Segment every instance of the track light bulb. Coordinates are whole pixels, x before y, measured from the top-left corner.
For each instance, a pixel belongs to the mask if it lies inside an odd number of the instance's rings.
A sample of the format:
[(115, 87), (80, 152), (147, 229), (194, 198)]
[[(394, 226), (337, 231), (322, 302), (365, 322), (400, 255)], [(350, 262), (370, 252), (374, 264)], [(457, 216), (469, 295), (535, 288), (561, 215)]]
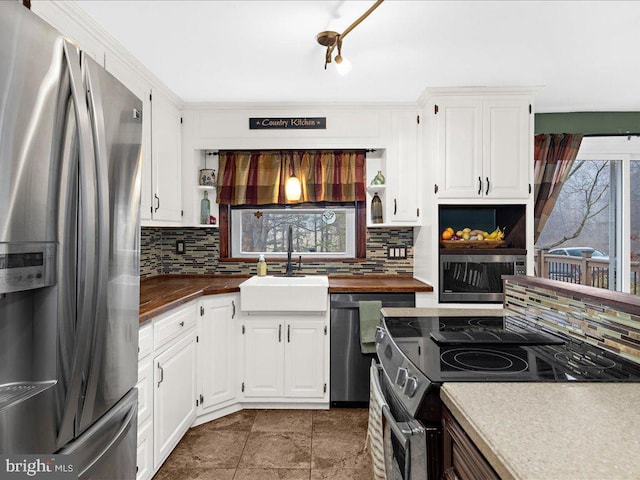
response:
[(336, 69), (340, 75), (344, 75), (348, 74), (351, 70), (352, 66), (351, 62), (340, 54), (339, 54), (335, 57)]

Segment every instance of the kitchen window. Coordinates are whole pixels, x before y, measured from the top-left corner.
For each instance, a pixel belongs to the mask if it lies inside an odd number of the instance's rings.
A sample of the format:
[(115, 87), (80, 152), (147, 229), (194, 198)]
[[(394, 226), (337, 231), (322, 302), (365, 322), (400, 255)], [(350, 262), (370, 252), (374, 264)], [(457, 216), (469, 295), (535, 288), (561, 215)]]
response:
[(320, 208), (314, 207), (261, 209), (257, 208), (233, 208), (231, 215), (232, 256), (237, 258), (246, 257), (253, 258), (260, 254), (271, 256), (281, 256), (287, 253), (288, 226), (292, 225), (293, 254), (297, 257), (351, 258), (355, 257), (355, 207), (335, 207)]
[[(640, 209), (638, 205), (640, 177), (640, 138), (632, 136), (616, 137), (588, 137), (584, 138), (568, 179), (563, 186), (555, 206), (535, 246), (557, 249), (564, 247), (576, 247), (594, 249), (603, 252), (602, 256), (593, 255), (586, 263), (589, 274), (586, 278), (588, 285), (633, 293), (640, 296)], [(580, 258), (571, 265), (549, 263), (549, 272), (566, 267), (559, 278), (554, 279), (578, 283), (585, 281)], [(557, 251), (549, 252), (557, 256)], [(552, 258), (544, 261), (553, 262)]]
[[(300, 151), (238, 151), (220, 152), (217, 198), (220, 205), (220, 259), (253, 258), (261, 254), (270, 257), (281, 257), (287, 254), (289, 225), (293, 227), (292, 239), (293, 255), (326, 259), (363, 258), (366, 254), (366, 225), (364, 151), (304, 150)], [(295, 202), (286, 197), (284, 185), (289, 178), (295, 175), (301, 182), (301, 198)]]

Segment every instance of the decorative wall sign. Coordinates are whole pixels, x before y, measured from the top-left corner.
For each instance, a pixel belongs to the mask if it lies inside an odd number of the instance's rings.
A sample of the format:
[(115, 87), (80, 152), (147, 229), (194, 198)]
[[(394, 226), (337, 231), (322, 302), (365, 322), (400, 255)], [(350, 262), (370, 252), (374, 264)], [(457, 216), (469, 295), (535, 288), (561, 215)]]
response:
[(253, 117), (249, 119), (249, 128), (252, 129), (326, 129), (326, 117), (264, 117), (257, 118)]

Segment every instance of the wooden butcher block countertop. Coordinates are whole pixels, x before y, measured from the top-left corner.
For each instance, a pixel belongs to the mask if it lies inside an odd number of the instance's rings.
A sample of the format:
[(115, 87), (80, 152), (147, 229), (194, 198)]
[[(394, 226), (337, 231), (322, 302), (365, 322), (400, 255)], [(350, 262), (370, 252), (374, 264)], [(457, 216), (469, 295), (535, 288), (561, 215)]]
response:
[[(206, 295), (240, 292), (239, 285), (251, 276), (245, 275), (163, 275), (140, 279), (140, 302), (139, 321), (141, 325), (153, 317), (201, 296)], [(329, 293), (378, 292), (400, 293), (405, 292), (429, 292), (433, 290), (431, 286), (409, 276), (387, 275), (374, 276), (329, 276)]]
[(433, 292), (433, 287), (410, 276), (390, 275), (334, 276), (329, 275), (329, 293), (338, 293), (379, 292), (390, 293)]

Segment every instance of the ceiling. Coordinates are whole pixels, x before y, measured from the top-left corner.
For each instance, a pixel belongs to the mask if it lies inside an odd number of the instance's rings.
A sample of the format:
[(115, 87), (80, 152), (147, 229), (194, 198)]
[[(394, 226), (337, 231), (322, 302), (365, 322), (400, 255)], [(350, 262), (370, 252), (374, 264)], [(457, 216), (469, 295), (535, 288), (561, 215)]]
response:
[(584, 111), (640, 111), (640, 64), (636, 54), (640, 39), (640, 1), (451, 1), (387, 0), (344, 39), (343, 53), (354, 65), (348, 76), (340, 76), (332, 63), (324, 71), (324, 48), (315, 42), (317, 32), (328, 29), (341, 32), (370, 6), (374, 1), (249, 1), (208, 1), (76, 0), (79, 5), (185, 102), (415, 102), (426, 87), (509, 86), (542, 86), (536, 97), (537, 112)]

